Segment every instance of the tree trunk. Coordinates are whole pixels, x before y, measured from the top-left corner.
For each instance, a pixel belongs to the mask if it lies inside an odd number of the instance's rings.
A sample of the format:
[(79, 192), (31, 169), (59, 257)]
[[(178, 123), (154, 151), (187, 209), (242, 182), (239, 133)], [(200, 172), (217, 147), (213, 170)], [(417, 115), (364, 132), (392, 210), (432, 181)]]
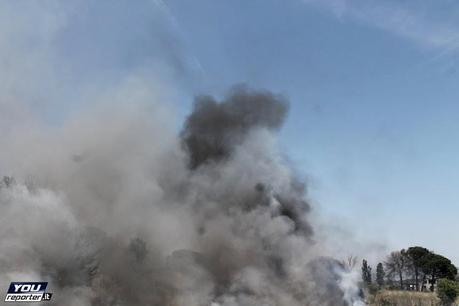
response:
[(421, 290), (422, 291), (423, 291), (427, 288), (425, 288), (426, 274), (424, 274), (422, 279)]
[(400, 285), (400, 289), (403, 290), (404, 290), (403, 283), (403, 276), (401, 270), (399, 273)]

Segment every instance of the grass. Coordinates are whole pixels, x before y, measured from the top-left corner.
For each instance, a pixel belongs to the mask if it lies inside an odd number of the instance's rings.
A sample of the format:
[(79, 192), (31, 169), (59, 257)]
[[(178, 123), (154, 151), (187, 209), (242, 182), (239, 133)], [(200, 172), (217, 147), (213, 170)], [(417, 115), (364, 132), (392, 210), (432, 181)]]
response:
[(427, 292), (406, 291), (392, 290), (382, 290), (375, 295), (369, 297), (368, 302), (370, 306), (436, 306), (440, 305), (439, 300), (435, 293)]

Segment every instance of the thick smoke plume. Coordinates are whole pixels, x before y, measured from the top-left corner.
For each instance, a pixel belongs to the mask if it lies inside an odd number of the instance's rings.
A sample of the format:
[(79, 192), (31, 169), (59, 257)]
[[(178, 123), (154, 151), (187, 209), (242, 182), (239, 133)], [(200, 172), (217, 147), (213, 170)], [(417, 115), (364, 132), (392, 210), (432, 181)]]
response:
[(139, 109), (113, 108), (110, 116), (102, 111), (94, 112), (67, 125), (56, 133), (32, 134), (16, 131), (12, 142), (2, 154), (2, 160), (9, 160), (9, 169), (17, 178), (5, 177), (0, 189), (1, 219), (0, 275), (2, 288), (10, 281), (27, 280), (47, 280), (55, 294), (54, 305), (128, 305), (220, 306), (273, 305), (283, 306), (308, 305), (348, 305), (346, 294), (341, 285), (345, 269), (337, 261), (321, 256), (308, 219), (309, 205), (306, 199), (305, 186), (293, 173), (277, 148), (273, 130), (281, 125), (287, 109), (286, 99), (268, 92), (239, 87), (234, 89), (220, 102), (208, 96), (196, 98), (194, 110), (188, 117), (178, 138), (164, 127), (163, 115)]
[(220, 103), (210, 96), (201, 96), (196, 99), (194, 112), (188, 118), (186, 122), (182, 137), (190, 159), (190, 166), (193, 170), (202, 164), (223, 159), (228, 158), (236, 145), (241, 143), (250, 130), (259, 127), (267, 128), (271, 130), (279, 128), (283, 122), (288, 107), (286, 102), (282, 97), (273, 95), (269, 92), (252, 92), (248, 89), (241, 86), (237, 88), (234, 88), (228, 97)]
[(162, 1), (98, 1), (86, 0), (71, 2), (45, 0), (23, 2), (7, 1), (0, 3), (1, 28), (0, 35), (0, 209), (0, 290), (6, 290), (12, 281), (48, 281), (54, 299), (42, 305), (92, 306), (324, 306), (357, 305), (355, 279), (345, 266), (327, 256), (325, 243), (313, 229), (313, 219), (304, 182), (298, 178), (278, 147), (275, 132), (283, 125), (289, 105), (283, 96), (238, 85), (220, 100), (210, 96), (199, 96), (181, 131), (177, 132), (169, 101), (184, 93), (170, 94), (187, 82), (187, 75), (192, 73), (191, 57), (175, 36), (178, 26)]

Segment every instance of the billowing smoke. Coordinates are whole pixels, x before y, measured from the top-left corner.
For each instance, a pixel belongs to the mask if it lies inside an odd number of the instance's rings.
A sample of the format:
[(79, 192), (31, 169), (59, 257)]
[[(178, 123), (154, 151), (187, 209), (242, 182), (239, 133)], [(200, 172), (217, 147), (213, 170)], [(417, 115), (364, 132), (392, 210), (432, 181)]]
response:
[(198, 97), (179, 137), (164, 124), (164, 114), (154, 114), (159, 107), (147, 112), (141, 107), (113, 109), (109, 116), (103, 111), (94, 111), (66, 125), (57, 132), (44, 131), (38, 135), (15, 131), (16, 138), (2, 154), (3, 160), (8, 160), (17, 178), (5, 177), (0, 190), (2, 212), (0, 226), (0, 277), (3, 289), (9, 281), (27, 280), (44, 280), (50, 282), (51, 290), (55, 292), (53, 305), (172, 305), (195, 306), (277, 305), (281, 306), (310, 305), (349, 305), (347, 291), (343, 289), (345, 270), (337, 261), (321, 256), (320, 242), (315, 241), (308, 215), (309, 209), (304, 184), (297, 178), (279, 150), (273, 132), (281, 125), (287, 109), (286, 99), (268, 92), (236, 87), (220, 102), (209, 96)]
[(0, 3), (2, 25), (0, 36), (0, 148), (0, 290), (6, 290), (12, 281), (47, 281), (54, 298), (42, 305), (94, 306), (152, 305), (159, 306), (334, 306), (356, 304), (356, 276), (336, 260), (331, 258), (324, 241), (313, 230), (314, 224), (305, 184), (295, 173), (279, 148), (275, 133), (282, 125), (288, 110), (286, 97), (240, 85), (232, 89), (221, 100), (210, 96), (197, 96), (193, 109), (178, 132), (169, 102), (182, 94), (173, 94), (175, 81), (186, 84), (191, 61), (185, 49), (173, 36), (179, 26), (171, 16), (164, 18), (165, 4), (161, 1), (93, 1), (67, 2), (48, 0), (17, 3), (13, 1)]
[(273, 95), (269, 92), (252, 92), (246, 88), (241, 86), (235, 88), (225, 100), (219, 103), (211, 96), (201, 96), (196, 99), (194, 112), (188, 118), (182, 135), (184, 143), (190, 158), (190, 167), (193, 169), (205, 163), (216, 162), (229, 157), (237, 145), (242, 143), (244, 139), (251, 130), (258, 127), (264, 127), (272, 130), (280, 127), (286, 114), (287, 108), (287, 104), (282, 97)]
[[(201, 96), (196, 99), (194, 111), (187, 119), (184, 130), (181, 134), (184, 147), (188, 155), (188, 159), (191, 170), (196, 170), (201, 166), (206, 166), (219, 168), (218, 164), (229, 160), (237, 150), (244, 146), (244, 142), (250, 136), (262, 138), (263, 131), (269, 132), (280, 127), (286, 114), (288, 105), (284, 98), (265, 91), (253, 91), (243, 86), (239, 86), (232, 89), (227, 97), (220, 103), (209, 96)], [(273, 189), (270, 179), (264, 179), (260, 177), (258, 182), (253, 181), (251, 185), (245, 186), (244, 192), (247, 198), (240, 200), (236, 203), (231, 203), (230, 206), (238, 205), (247, 210), (253, 209), (257, 206), (274, 206), (274, 214), (284, 216), (293, 224), (295, 230), (300, 230), (308, 236), (313, 232), (306, 219), (306, 214), (309, 210), (309, 205), (304, 198), (305, 185), (292, 175), (286, 185), (281, 189)], [(268, 162), (273, 162), (270, 156), (266, 156)], [(258, 143), (261, 140), (255, 139)]]

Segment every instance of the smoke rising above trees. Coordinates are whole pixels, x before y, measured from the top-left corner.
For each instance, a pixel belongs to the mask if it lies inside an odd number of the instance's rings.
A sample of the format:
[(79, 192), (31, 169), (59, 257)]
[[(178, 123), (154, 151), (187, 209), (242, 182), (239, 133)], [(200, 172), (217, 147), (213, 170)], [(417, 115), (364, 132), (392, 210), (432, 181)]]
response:
[[(352, 271), (323, 251), (324, 242), (314, 240), (305, 185), (294, 173), (277, 147), (274, 130), (280, 127), (288, 109), (285, 99), (269, 92), (237, 86), (220, 103), (211, 97), (199, 97), (179, 136), (164, 128), (163, 117), (147, 110), (142, 103), (120, 108), (113, 107), (110, 116), (103, 112), (91, 112), (51, 135), (15, 135), (27, 147), (11, 145), (3, 152), (3, 159), (9, 158), (11, 172), (17, 172), (16, 181), (8, 178), (0, 191), (0, 200), (4, 213), (1, 218), (0, 229), (2, 234), (0, 283), (5, 284), (18, 278), (49, 281), (56, 294), (53, 304), (84, 305), (218, 305), (222, 306), (245, 305), (361, 305)], [(33, 177), (33, 184), (25, 184), (24, 177)], [(35, 167), (20, 168), (24, 163)], [(46, 136), (47, 142), (36, 141)], [(33, 151), (34, 155), (21, 154)]]
[[(0, 287), (6, 288), (10, 282), (20, 280), (46, 280), (55, 295), (49, 305), (160, 305), (164, 306), (307, 305), (359, 305), (360, 300), (354, 271), (330, 256), (330, 248), (321, 236), (315, 234), (306, 185), (280, 150), (275, 132), (282, 126), (288, 111), (288, 99), (268, 90), (257, 90), (242, 86), (234, 87), (221, 99), (206, 95), (197, 96), (193, 111), (185, 120), (182, 131), (178, 133), (168, 98), (178, 96), (176, 82), (186, 81), (174, 75), (189, 75), (189, 59), (175, 37), (170, 37), (175, 24), (155, 1), (119, 2), (115, 7), (99, 1), (64, 2), (52, 1), (32, 2), (25, 3), (7, 2), (0, 4), (3, 21), (10, 26), (1, 28), (4, 46), (0, 54), (0, 65), (3, 70), (0, 99), (0, 176), (6, 176), (0, 187)], [(132, 53), (139, 56), (131, 60)]]

